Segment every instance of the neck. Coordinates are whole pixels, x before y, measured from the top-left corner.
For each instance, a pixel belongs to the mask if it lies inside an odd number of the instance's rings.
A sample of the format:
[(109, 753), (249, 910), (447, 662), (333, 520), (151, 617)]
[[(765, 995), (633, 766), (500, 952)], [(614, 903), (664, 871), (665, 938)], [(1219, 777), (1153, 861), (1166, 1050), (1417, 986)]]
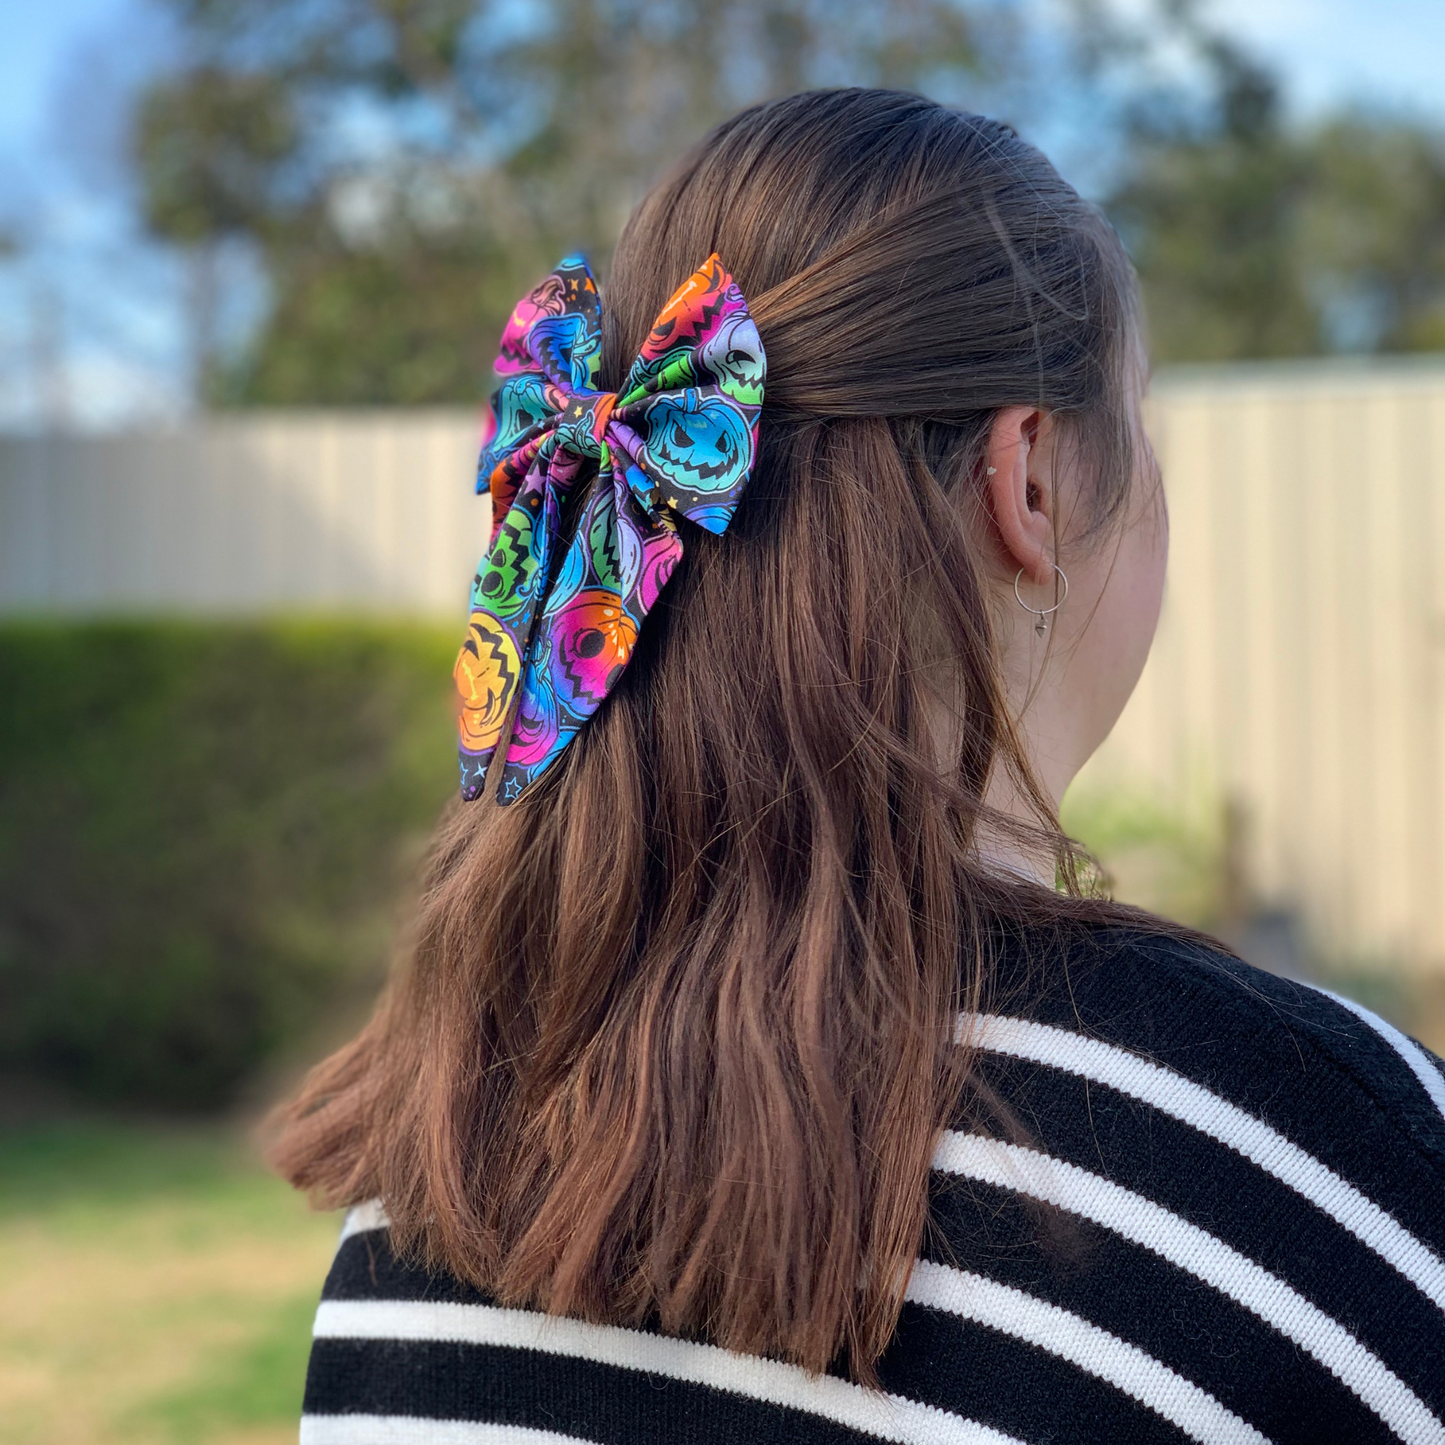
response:
[[(979, 861), (988, 870), (1004, 877), (1029, 881), (1053, 889), (1057, 877), (1053, 848), (1029, 844), (1029, 834), (1036, 834), (1041, 824), (1040, 814), (1008, 768), (994, 766), (983, 801), (995, 821), (985, 821), (979, 828), (975, 844)], [(1072, 777), (1072, 770), (1055, 778), (1041, 763), (1038, 740), (1027, 716), (1017, 724), (1017, 734), (1032, 774), (1054, 814), (1063, 790)], [(930, 709), (930, 726), (941, 768), (955, 767), (959, 744), (959, 723), (956, 715), (940, 696)], [(1017, 823), (1017, 832), (1008, 826)]]
[(1040, 821), (1036, 811), (1027, 801), (1014, 780), (1005, 770), (997, 769), (991, 779), (985, 797), (986, 804), (1004, 823), (985, 823), (980, 830), (976, 846), (980, 860), (989, 871), (1051, 888), (1055, 887), (1055, 863), (1053, 850), (1032, 846), (1007, 829), (1007, 821), (1016, 822), (1022, 828), (1037, 829)]

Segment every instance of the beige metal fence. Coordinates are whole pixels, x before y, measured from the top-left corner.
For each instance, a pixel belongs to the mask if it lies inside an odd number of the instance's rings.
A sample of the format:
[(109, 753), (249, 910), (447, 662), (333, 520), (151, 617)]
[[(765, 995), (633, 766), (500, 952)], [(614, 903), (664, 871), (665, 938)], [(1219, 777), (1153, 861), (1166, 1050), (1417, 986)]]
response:
[(1170, 573), (1161, 628), (1139, 689), (1081, 786), (1148, 786), (1172, 807), (1215, 806), (1222, 795), (1236, 799), (1247, 816), (1251, 883), (1267, 902), (1300, 906), (1318, 942), (1335, 955), (1445, 969), (1445, 366), (1344, 367), (1319, 364), (1218, 369), (1166, 376), (1157, 386), (1151, 428), (1165, 472), (1172, 522)]
[[(1445, 366), (1348, 368), (1304, 365), (1217, 369), (1160, 378), (1151, 423), (1170, 491), (1173, 526), (1171, 573), (1160, 637), (1135, 699), (1082, 785), (1145, 790), (1164, 806), (1189, 811), (1235, 797), (1249, 814), (1254, 884), (1266, 900), (1298, 904), (1331, 951), (1445, 967)], [(477, 428), (474, 414), (406, 412), (264, 416), (216, 421), (166, 434), (0, 441), (0, 610), (63, 612), (357, 610), (459, 616), (487, 525), (487, 505), (470, 494)]]
[(484, 545), (490, 511), (467, 485), (475, 470), (479, 418), (457, 411), (273, 413), (216, 420), (174, 431), (99, 436), (0, 439), (0, 610), (81, 613), (177, 610), (241, 613), (295, 609), (456, 615), (465, 610), (466, 588)]

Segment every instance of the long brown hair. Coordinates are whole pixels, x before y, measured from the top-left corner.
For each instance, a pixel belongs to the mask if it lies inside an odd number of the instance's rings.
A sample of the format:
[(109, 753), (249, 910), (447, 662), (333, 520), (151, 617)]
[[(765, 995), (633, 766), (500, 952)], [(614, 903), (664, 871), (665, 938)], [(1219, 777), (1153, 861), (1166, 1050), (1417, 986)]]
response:
[[(1031, 774), (1007, 710), (972, 519), (990, 417), (1005, 404), (1038, 405), (1066, 419), (1092, 478), (1091, 515), (1101, 525), (1120, 510), (1135, 454), (1125, 379), (1135, 309), (1132, 274), (1114, 233), (1033, 148), (1004, 125), (893, 91), (843, 90), (802, 94), (748, 110), (717, 129), (639, 205), (619, 241), (605, 293), (603, 387), (616, 387), (671, 290), (715, 250), (747, 295), (769, 357), (758, 466), (731, 529), (721, 538), (689, 529), (686, 553), (613, 695), (549, 775), (516, 805), (455, 804), (440, 825), (413, 948), (360, 1037), (320, 1065), (278, 1117), (277, 1167), (325, 1206), (382, 1198), (398, 1245), (508, 1301), (620, 1324), (644, 1322), (821, 1369), (838, 1359), (865, 1381), (893, 1331), (925, 1221), (927, 1172), (938, 1129), (969, 1093), (969, 1058), (951, 1042), (956, 1014), (983, 1001), (1000, 926), (1023, 925), (1036, 936), (1105, 908), (1077, 895), (1072, 850)], [(1057, 859), (1063, 891), (1003, 880), (979, 855), (986, 786), (1003, 769), (1038, 816), (1031, 840)], [(940, 698), (956, 713), (957, 755), (941, 764), (936, 725)]]

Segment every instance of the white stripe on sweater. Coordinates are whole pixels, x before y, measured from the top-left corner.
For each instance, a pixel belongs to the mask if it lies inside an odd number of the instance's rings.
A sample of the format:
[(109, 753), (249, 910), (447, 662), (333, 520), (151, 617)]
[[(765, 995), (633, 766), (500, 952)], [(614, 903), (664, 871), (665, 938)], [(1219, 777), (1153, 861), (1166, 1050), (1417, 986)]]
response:
[(1214, 1397), (1139, 1348), (1072, 1313), (1025, 1292), (980, 1275), (921, 1260), (916, 1263), (907, 1291), (908, 1300), (968, 1319), (1038, 1347), (1109, 1383), (1131, 1398), (1159, 1414), (1200, 1445), (1270, 1445), (1266, 1437), (1221, 1404)]
[[(1178, 1426), (1191, 1438), (1209, 1445), (1267, 1445), (1267, 1439), (1203, 1391), (1139, 1349), (1071, 1313), (998, 1282), (920, 1259), (916, 1261), (906, 1295), (911, 1301), (978, 1322), (1046, 1350), (1113, 1385)], [(378, 1200), (351, 1210), (343, 1229), (343, 1237), (388, 1226), (386, 1216)], [(332, 1437), (319, 1434), (314, 1443), (303, 1433), (302, 1445), (328, 1445)], [(353, 1445), (371, 1445), (373, 1435), (359, 1436)], [(450, 1434), (436, 1444), (449, 1445)], [(473, 1428), (462, 1421), (458, 1429)]]
[(769, 1404), (807, 1412), (900, 1445), (1023, 1445), (998, 1431), (933, 1406), (871, 1390), (834, 1376), (810, 1374), (801, 1367), (617, 1326), (595, 1324), (523, 1310), (443, 1302), (385, 1301), (323, 1301), (316, 1314), (316, 1338), (410, 1341), (442, 1341), (533, 1350), (643, 1372), (715, 1388)]
[(936, 1169), (1035, 1197), (1094, 1222), (1155, 1253), (1240, 1304), (1300, 1346), (1353, 1391), (1406, 1445), (1445, 1445), (1445, 1426), (1397, 1376), (1343, 1327), (1284, 1282), (1204, 1230), (1138, 1194), (1062, 1160), (992, 1138), (949, 1131), (943, 1135), (933, 1160)]
[(436, 1420), (423, 1417), (344, 1414), (344, 1415), (303, 1415), (300, 1431), (300, 1445), (595, 1445), (590, 1440), (546, 1430), (511, 1425), (459, 1420)]
[(1105, 1042), (1029, 1020), (993, 1015), (960, 1018), (957, 1033), (961, 1043), (1071, 1072), (1135, 1098), (1225, 1144), (1317, 1206), (1396, 1269), (1440, 1309), (1445, 1310), (1445, 1263), (1379, 1206), (1313, 1156), (1258, 1119), (1182, 1075)]
[(356, 1234), (389, 1228), (389, 1220), (380, 1199), (373, 1199), (351, 1208), (346, 1214), (338, 1241), (338, 1248), (349, 1238)]
[(1415, 1075), (1437, 1109), (1445, 1117), (1445, 1079), (1420, 1047), (1404, 1033), (1356, 1002), (1325, 989), (1311, 986), (1357, 1016), (1382, 1037), (1394, 1048)]

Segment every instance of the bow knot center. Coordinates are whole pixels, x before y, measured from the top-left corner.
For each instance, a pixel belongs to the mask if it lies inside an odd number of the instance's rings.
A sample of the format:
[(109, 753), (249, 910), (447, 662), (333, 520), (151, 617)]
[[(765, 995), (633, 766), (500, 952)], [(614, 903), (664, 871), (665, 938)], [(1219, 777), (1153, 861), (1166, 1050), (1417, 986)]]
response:
[(557, 419), (557, 443), (575, 455), (601, 460), (604, 434), (609, 419), (617, 403), (617, 394), (613, 392), (592, 393), (588, 392), (573, 392), (568, 395), (564, 407)]

